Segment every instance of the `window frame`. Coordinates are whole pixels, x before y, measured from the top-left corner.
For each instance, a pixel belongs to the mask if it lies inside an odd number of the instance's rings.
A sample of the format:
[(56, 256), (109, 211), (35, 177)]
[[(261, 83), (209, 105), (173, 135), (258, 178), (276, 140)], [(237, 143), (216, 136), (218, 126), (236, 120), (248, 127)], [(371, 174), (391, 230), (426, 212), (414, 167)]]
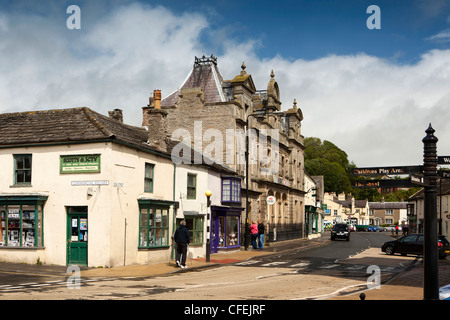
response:
[[(28, 201), (20, 202), (15, 201), (4, 203), (3, 200), (0, 204), (0, 226), (1, 230), (0, 243), (2, 243), (1, 248), (31, 248), (38, 249), (44, 247), (44, 228), (43, 224), (44, 218), (44, 205), (41, 203)], [(18, 245), (10, 245), (10, 231), (14, 231), (18, 231)], [(25, 231), (28, 236), (31, 230), (34, 238), (32, 246), (25, 244), (30, 242), (25, 237)], [(14, 210), (18, 208), (19, 212), (10, 212), (11, 207), (15, 207)], [(11, 228), (13, 222), (18, 222), (18, 227)], [(18, 218), (13, 218), (12, 214), (18, 214)], [(30, 210), (25, 207), (34, 207), (34, 210)], [(28, 218), (25, 218), (24, 211), (28, 214)], [(33, 227), (26, 226), (33, 222)], [(33, 212), (33, 218), (31, 218), (31, 212)]]
[[(241, 203), (241, 179), (238, 177), (222, 177), (221, 186), (221, 202), (224, 203)], [(229, 190), (224, 190), (225, 185), (229, 185)], [(225, 181), (229, 181), (229, 184), (224, 184)], [(223, 192), (226, 191), (228, 192)]]
[[(197, 174), (191, 173), (187, 173), (187, 179), (186, 184), (187, 188), (186, 191), (186, 199), (190, 200), (194, 200), (196, 199), (197, 183)], [(194, 186), (190, 185), (190, 177), (193, 177), (193, 181), (194, 181), (193, 185)], [(190, 191), (193, 192), (193, 196), (192, 193), (190, 195)]]
[[(170, 206), (141, 205), (139, 205), (139, 221), (138, 244), (138, 248), (141, 249), (164, 248), (170, 246), (169, 239), (169, 230)], [(157, 224), (157, 220), (156, 218), (158, 209), (161, 213), (161, 224), (159, 227)], [(144, 209), (146, 213), (145, 225), (142, 224), (142, 212)], [(151, 230), (152, 232), (154, 240), (151, 242), (149, 236)], [(142, 239), (142, 232), (145, 232), (145, 239)], [(152, 224), (150, 218), (152, 214), (153, 215)], [(157, 238), (158, 230), (161, 236)], [(165, 219), (165, 227), (163, 219)]]
[[(146, 162), (144, 168), (144, 192), (149, 193), (153, 193), (154, 189), (154, 178), (155, 164)], [(151, 168), (151, 177), (147, 177), (147, 168)]]
[[(32, 154), (15, 154), (13, 155), (14, 163), (14, 178), (13, 182), (14, 182), (13, 186), (31, 186), (32, 176)], [(25, 159), (29, 157), (30, 168), (26, 168), (18, 169), (18, 164), (17, 166), (18, 160), (19, 158), (23, 158), (23, 162), (25, 167)], [(18, 172), (20, 171), (24, 172), (24, 180), (26, 180), (26, 173), (29, 172), (30, 174), (30, 181), (18, 181)]]
[[(205, 220), (203, 215), (185, 215), (184, 220), (186, 221), (186, 225), (190, 233), (191, 242), (190, 245), (203, 245), (204, 241), (204, 222)], [(199, 241), (194, 241), (197, 240)]]

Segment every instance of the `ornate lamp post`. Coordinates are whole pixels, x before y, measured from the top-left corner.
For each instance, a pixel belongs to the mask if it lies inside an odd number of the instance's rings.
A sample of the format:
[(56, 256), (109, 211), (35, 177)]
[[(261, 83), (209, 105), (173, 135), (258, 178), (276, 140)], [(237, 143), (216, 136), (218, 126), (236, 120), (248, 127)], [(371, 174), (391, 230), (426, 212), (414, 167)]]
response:
[(210, 198), (212, 194), (213, 193), (209, 190), (205, 190), (205, 195), (207, 199), (207, 230), (206, 249), (206, 262), (210, 262), (210, 208), (211, 202)]
[(424, 300), (439, 300), (439, 294), (438, 261), (438, 256), (437, 217), (437, 150), (436, 146), (439, 139), (433, 135), (435, 131), (430, 125), (426, 131), (427, 135), (423, 138), (424, 148), (424, 167), (423, 169), (425, 181), (424, 194), (425, 192), (424, 205), (424, 280)]

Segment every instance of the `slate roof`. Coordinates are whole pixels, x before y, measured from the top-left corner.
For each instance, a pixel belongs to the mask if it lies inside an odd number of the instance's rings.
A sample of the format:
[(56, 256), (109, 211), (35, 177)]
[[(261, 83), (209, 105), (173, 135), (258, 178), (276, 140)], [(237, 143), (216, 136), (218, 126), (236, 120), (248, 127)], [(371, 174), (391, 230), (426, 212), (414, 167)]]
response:
[[(0, 147), (40, 144), (55, 143), (90, 142), (102, 140), (108, 140), (125, 143), (131, 147), (134, 147), (165, 155), (167, 157), (171, 156), (172, 149), (181, 141), (168, 140), (167, 152), (163, 152), (152, 147), (147, 144), (149, 133), (145, 128), (128, 125), (109, 117), (96, 112), (86, 107), (81, 108), (73, 108), (0, 114)], [(214, 162), (189, 146), (185, 148), (190, 148), (191, 156), (191, 161), (193, 164), (197, 153), (199, 153), (203, 164), (229, 174), (235, 174), (235, 171), (225, 165), (219, 164)]]
[(369, 202), (369, 208), (372, 209), (406, 209), (407, 207), (407, 202)]
[(61, 109), (0, 114), (0, 146), (31, 144), (91, 141), (109, 139), (113, 139), (127, 143), (142, 148), (152, 149), (146, 143), (148, 139), (148, 134), (145, 128), (136, 127), (128, 125), (104, 115), (98, 113), (86, 107), (78, 108)]
[(227, 91), (231, 88), (231, 83), (228, 81), (224, 81), (216, 64), (217, 63), (212, 62), (198, 63), (196, 62), (187, 78), (177, 90), (173, 92), (168, 96), (162, 99), (161, 106), (173, 106), (177, 101), (180, 94), (183, 89), (197, 88), (201, 88), (203, 92), (205, 101), (207, 103), (211, 103), (224, 102), (228, 101), (227, 97), (228, 95)]

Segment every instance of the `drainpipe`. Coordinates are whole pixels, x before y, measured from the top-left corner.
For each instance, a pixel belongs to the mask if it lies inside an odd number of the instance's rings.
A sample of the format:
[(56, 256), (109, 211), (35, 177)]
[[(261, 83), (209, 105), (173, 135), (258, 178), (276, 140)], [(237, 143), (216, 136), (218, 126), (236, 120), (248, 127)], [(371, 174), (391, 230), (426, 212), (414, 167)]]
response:
[[(174, 233), (176, 225), (176, 210), (175, 206), (176, 194), (175, 185), (176, 187), (176, 165), (177, 164), (173, 163), (174, 167), (173, 178), (173, 203), (174, 201), (173, 208), (173, 217), (172, 226), (173, 224), (172, 230), (172, 234)], [(170, 236), (170, 240), (172, 245), (171, 255), (171, 259), (174, 259), (174, 250), (172, 236)]]

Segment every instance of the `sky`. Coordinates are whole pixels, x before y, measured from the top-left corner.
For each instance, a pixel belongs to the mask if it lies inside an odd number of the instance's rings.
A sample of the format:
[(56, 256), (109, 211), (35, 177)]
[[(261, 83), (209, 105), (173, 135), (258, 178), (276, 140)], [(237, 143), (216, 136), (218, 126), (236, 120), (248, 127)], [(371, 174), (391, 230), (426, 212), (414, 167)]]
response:
[[(114, 108), (123, 109), (125, 123), (141, 126), (143, 108), (154, 89), (160, 89), (164, 97), (179, 87), (192, 68), (195, 56), (216, 55), (221, 75), (228, 80), (238, 74), (244, 61), (258, 91), (266, 89), (272, 69), (279, 86), (283, 111), (292, 108), (294, 98), (303, 112), (302, 133), (305, 137), (315, 137), (332, 142), (347, 153), (349, 159), (359, 167), (417, 165), (423, 162), (423, 139), (430, 122), (438, 139), (438, 156), (450, 156), (450, 3), (446, 0), (304, 0), (282, 1), (251, 0), (205, 1), (97, 0), (93, 1), (61, 0), (26, 1), (22, 0), (1, 0), (0, 5), (0, 113), (86, 106), (105, 115)], [(78, 21), (74, 11), (66, 11), (71, 4), (81, 8)], [(378, 14), (368, 9), (372, 4), (379, 8)], [(379, 22), (379, 29), (368, 28), (368, 20), (370, 25)], [(79, 23), (79, 29), (68, 28), (75, 22)]]

